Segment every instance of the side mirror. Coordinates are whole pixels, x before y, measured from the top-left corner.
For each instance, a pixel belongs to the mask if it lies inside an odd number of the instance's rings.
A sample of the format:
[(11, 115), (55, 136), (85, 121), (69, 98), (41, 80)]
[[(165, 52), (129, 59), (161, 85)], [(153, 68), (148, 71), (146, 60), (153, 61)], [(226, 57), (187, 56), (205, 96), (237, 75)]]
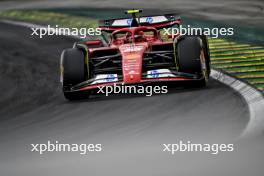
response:
[(102, 41), (100, 40), (89, 40), (91, 41), (86, 41), (85, 44), (89, 46), (101, 46), (102, 45)]
[(169, 34), (168, 37), (169, 39), (173, 39), (179, 36), (181, 34), (178, 33), (176, 34)]
[(176, 36), (177, 35), (169, 34), (168, 37), (170, 39), (174, 39)]

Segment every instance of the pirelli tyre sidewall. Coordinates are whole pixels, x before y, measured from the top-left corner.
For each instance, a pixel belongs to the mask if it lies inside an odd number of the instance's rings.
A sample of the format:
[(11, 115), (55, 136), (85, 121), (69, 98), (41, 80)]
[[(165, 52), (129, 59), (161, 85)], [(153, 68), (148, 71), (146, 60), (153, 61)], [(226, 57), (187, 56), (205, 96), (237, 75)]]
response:
[(71, 49), (67, 49), (62, 52), (61, 59), (61, 74), (62, 80), (63, 90), (65, 97), (66, 98), (71, 100), (75, 99), (79, 99), (81, 95), (80, 94), (82, 93), (72, 92), (70, 90), (71, 87), (77, 84), (85, 81), (85, 56), (82, 50), (81, 50), (77, 48), (73, 48)]
[(211, 71), (211, 67), (210, 62), (211, 64), (210, 55), (210, 51), (207, 37), (208, 36), (205, 35), (201, 36), (201, 37), (203, 44), (204, 55), (205, 57), (206, 65), (208, 77), (210, 76)]
[(180, 72), (188, 73), (197, 75), (200, 79), (200, 81), (195, 81), (197, 82), (196, 86), (206, 86), (208, 79), (209, 74), (208, 73), (208, 69), (206, 65), (206, 49), (204, 48), (204, 44), (202, 38), (198, 36), (183, 36), (178, 40), (177, 45), (177, 54), (178, 68)]

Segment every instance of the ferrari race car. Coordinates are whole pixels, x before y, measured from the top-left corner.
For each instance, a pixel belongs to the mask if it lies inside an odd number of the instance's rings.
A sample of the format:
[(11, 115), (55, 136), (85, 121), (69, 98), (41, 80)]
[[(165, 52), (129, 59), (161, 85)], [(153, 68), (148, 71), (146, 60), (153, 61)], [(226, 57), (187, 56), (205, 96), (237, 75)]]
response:
[(64, 50), (61, 56), (61, 79), (64, 95), (66, 99), (73, 100), (88, 95), (99, 86), (111, 86), (119, 84), (131, 85), (158, 82), (166, 82), (191, 81), (200, 86), (206, 86), (210, 72), (210, 58), (207, 37), (202, 35), (198, 36), (168, 35), (166, 41), (161, 30), (174, 27), (178, 27), (181, 23), (181, 19), (173, 14), (150, 16), (142, 16), (138, 17), (141, 10), (129, 10), (125, 13), (132, 15), (129, 18), (101, 20), (99, 26), (102, 32), (102, 38), (97, 40), (91, 40), (78, 42), (74, 44), (73, 48)]

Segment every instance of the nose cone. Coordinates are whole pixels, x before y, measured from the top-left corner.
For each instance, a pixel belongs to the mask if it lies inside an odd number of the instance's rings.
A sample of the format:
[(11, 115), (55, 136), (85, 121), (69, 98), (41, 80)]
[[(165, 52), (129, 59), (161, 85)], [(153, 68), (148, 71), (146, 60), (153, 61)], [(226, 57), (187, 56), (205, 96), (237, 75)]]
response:
[(124, 45), (120, 46), (120, 51), (122, 55), (122, 63), (123, 77), (123, 81), (126, 83), (135, 83), (141, 81), (142, 69), (142, 62), (143, 54), (146, 48), (146, 46), (142, 45), (128, 44), (130, 45)]
[(131, 83), (139, 82), (141, 80), (142, 66), (142, 55), (140, 54), (128, 54), (124, 57), (123, 62), (123, 78), (124, 82)]

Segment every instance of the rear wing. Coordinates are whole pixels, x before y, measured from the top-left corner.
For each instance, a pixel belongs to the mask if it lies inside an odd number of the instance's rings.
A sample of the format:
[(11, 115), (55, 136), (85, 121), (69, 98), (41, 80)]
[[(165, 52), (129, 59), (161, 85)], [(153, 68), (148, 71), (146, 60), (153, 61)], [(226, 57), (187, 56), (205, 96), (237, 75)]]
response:
[[(172, 26), (181, 24), (181, 18), (177, 16), (174, 14), (168, 14), (164, 15), (148, 16), (143, 16), (136, 18), (139, 25), (142, 26), (146, 26), (153, 27), (157, 29), (167, 28), (172, 27)], [(119, 29), (131, 27), (132, 19), (133, 18), (120, 18), (118, 19), (114, 19), (100, 20), (99, 23), (99, 29), (100, 27), (102, 31), (108, 32), (112, 32)]]

